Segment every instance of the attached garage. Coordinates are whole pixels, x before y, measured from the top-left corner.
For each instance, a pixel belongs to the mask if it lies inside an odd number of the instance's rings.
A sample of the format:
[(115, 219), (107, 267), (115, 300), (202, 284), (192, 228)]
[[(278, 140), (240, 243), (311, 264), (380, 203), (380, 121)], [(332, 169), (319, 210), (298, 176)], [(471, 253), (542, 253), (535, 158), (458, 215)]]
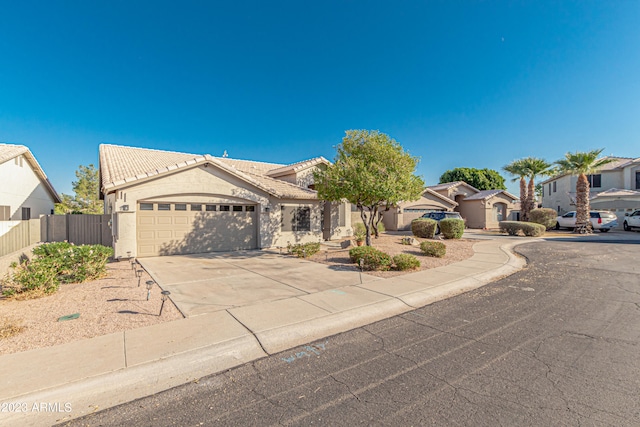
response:
[(241, 250), (258, 248), (256, 205), (232, 204), (172, 203), (152, 202), (140, 202), (136, 213), (137, 253), (139, 257)]

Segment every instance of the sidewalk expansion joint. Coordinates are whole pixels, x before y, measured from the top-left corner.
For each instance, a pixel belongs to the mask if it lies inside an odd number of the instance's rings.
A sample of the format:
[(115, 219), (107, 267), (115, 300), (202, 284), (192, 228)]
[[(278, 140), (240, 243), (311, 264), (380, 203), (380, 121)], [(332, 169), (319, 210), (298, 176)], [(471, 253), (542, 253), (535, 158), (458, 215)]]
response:
[(127, 330), (123, 331), (123, 342), (124, 360), (124, 365), (126, 369), (128, 366), (127, 355), (126, 338), (126, 334)]

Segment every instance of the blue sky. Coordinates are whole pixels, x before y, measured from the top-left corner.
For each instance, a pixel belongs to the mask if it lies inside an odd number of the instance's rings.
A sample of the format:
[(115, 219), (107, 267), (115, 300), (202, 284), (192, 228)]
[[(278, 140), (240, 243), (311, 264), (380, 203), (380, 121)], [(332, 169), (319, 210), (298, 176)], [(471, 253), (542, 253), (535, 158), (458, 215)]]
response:
[(417, 172), (433, 185), (444, 171), (458, 166), (499, 169), (511, 160), (530, 155), (556, 160), (569, 151), (605, 148), (605, 154), (640, 157), (640, 2), (636, 1), (389, 1), (117, 1), (1, 1), (0, 23), (0, 141), (28, 145), (59, 192), (70, 193), (77, 165), (98, 164), (98, 144), (108, 143), (221, 156), (225, 149), (232, 158), (288, 163), (322, 155), (332, 160), (346, 129), (377, 129), (390, 135), (421, 160)]

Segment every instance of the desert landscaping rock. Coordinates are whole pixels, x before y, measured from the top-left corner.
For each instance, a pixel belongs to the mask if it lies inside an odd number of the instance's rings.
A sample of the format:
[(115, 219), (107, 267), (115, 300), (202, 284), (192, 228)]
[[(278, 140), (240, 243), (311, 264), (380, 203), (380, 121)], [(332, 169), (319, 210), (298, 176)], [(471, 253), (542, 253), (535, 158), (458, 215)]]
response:
[[(21, 328), (20, 332), (0, 341), (0, 354), (7, 354), (66, 343), (79, 340), (183, 318), (181, 314), (170, 300), (165, 303), (161, 317), (158, 316), (161, 304), (161, 289), (154, 283), (148, 302), (145, 282), (152, 278), (144, 271), (138, 288), (138, 280), (128, 261), (108, 263), (106, 276), (98, 280), (77, 284), (65, 284), (54, 294), (40, 298), (22, 301), (0, 298), (0, 321), (17, 328)], [(60, 317), (80, 313), (79, 318), (58, 322)]]

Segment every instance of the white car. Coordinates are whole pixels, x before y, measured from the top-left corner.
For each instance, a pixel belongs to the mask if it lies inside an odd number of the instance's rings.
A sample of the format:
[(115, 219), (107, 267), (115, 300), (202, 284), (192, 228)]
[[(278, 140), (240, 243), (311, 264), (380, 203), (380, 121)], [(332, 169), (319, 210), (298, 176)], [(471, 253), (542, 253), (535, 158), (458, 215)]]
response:
[[(590, 211), (590, 219), (593, 229), (603, 232), (608, 232), (609, 230), (618, 226), (617, 217), (614, 213), (607, 211)], [(556, 230), (561, 228), (574, 229), (576, 222), (576, 211), (572, 211), (557, 217)]]
[(637, 210), (630, 214), (626, 212), (625, 217), (623, 225), (625, 231), (631, 231), (635, 228), (640, 229), (640, 210)]

